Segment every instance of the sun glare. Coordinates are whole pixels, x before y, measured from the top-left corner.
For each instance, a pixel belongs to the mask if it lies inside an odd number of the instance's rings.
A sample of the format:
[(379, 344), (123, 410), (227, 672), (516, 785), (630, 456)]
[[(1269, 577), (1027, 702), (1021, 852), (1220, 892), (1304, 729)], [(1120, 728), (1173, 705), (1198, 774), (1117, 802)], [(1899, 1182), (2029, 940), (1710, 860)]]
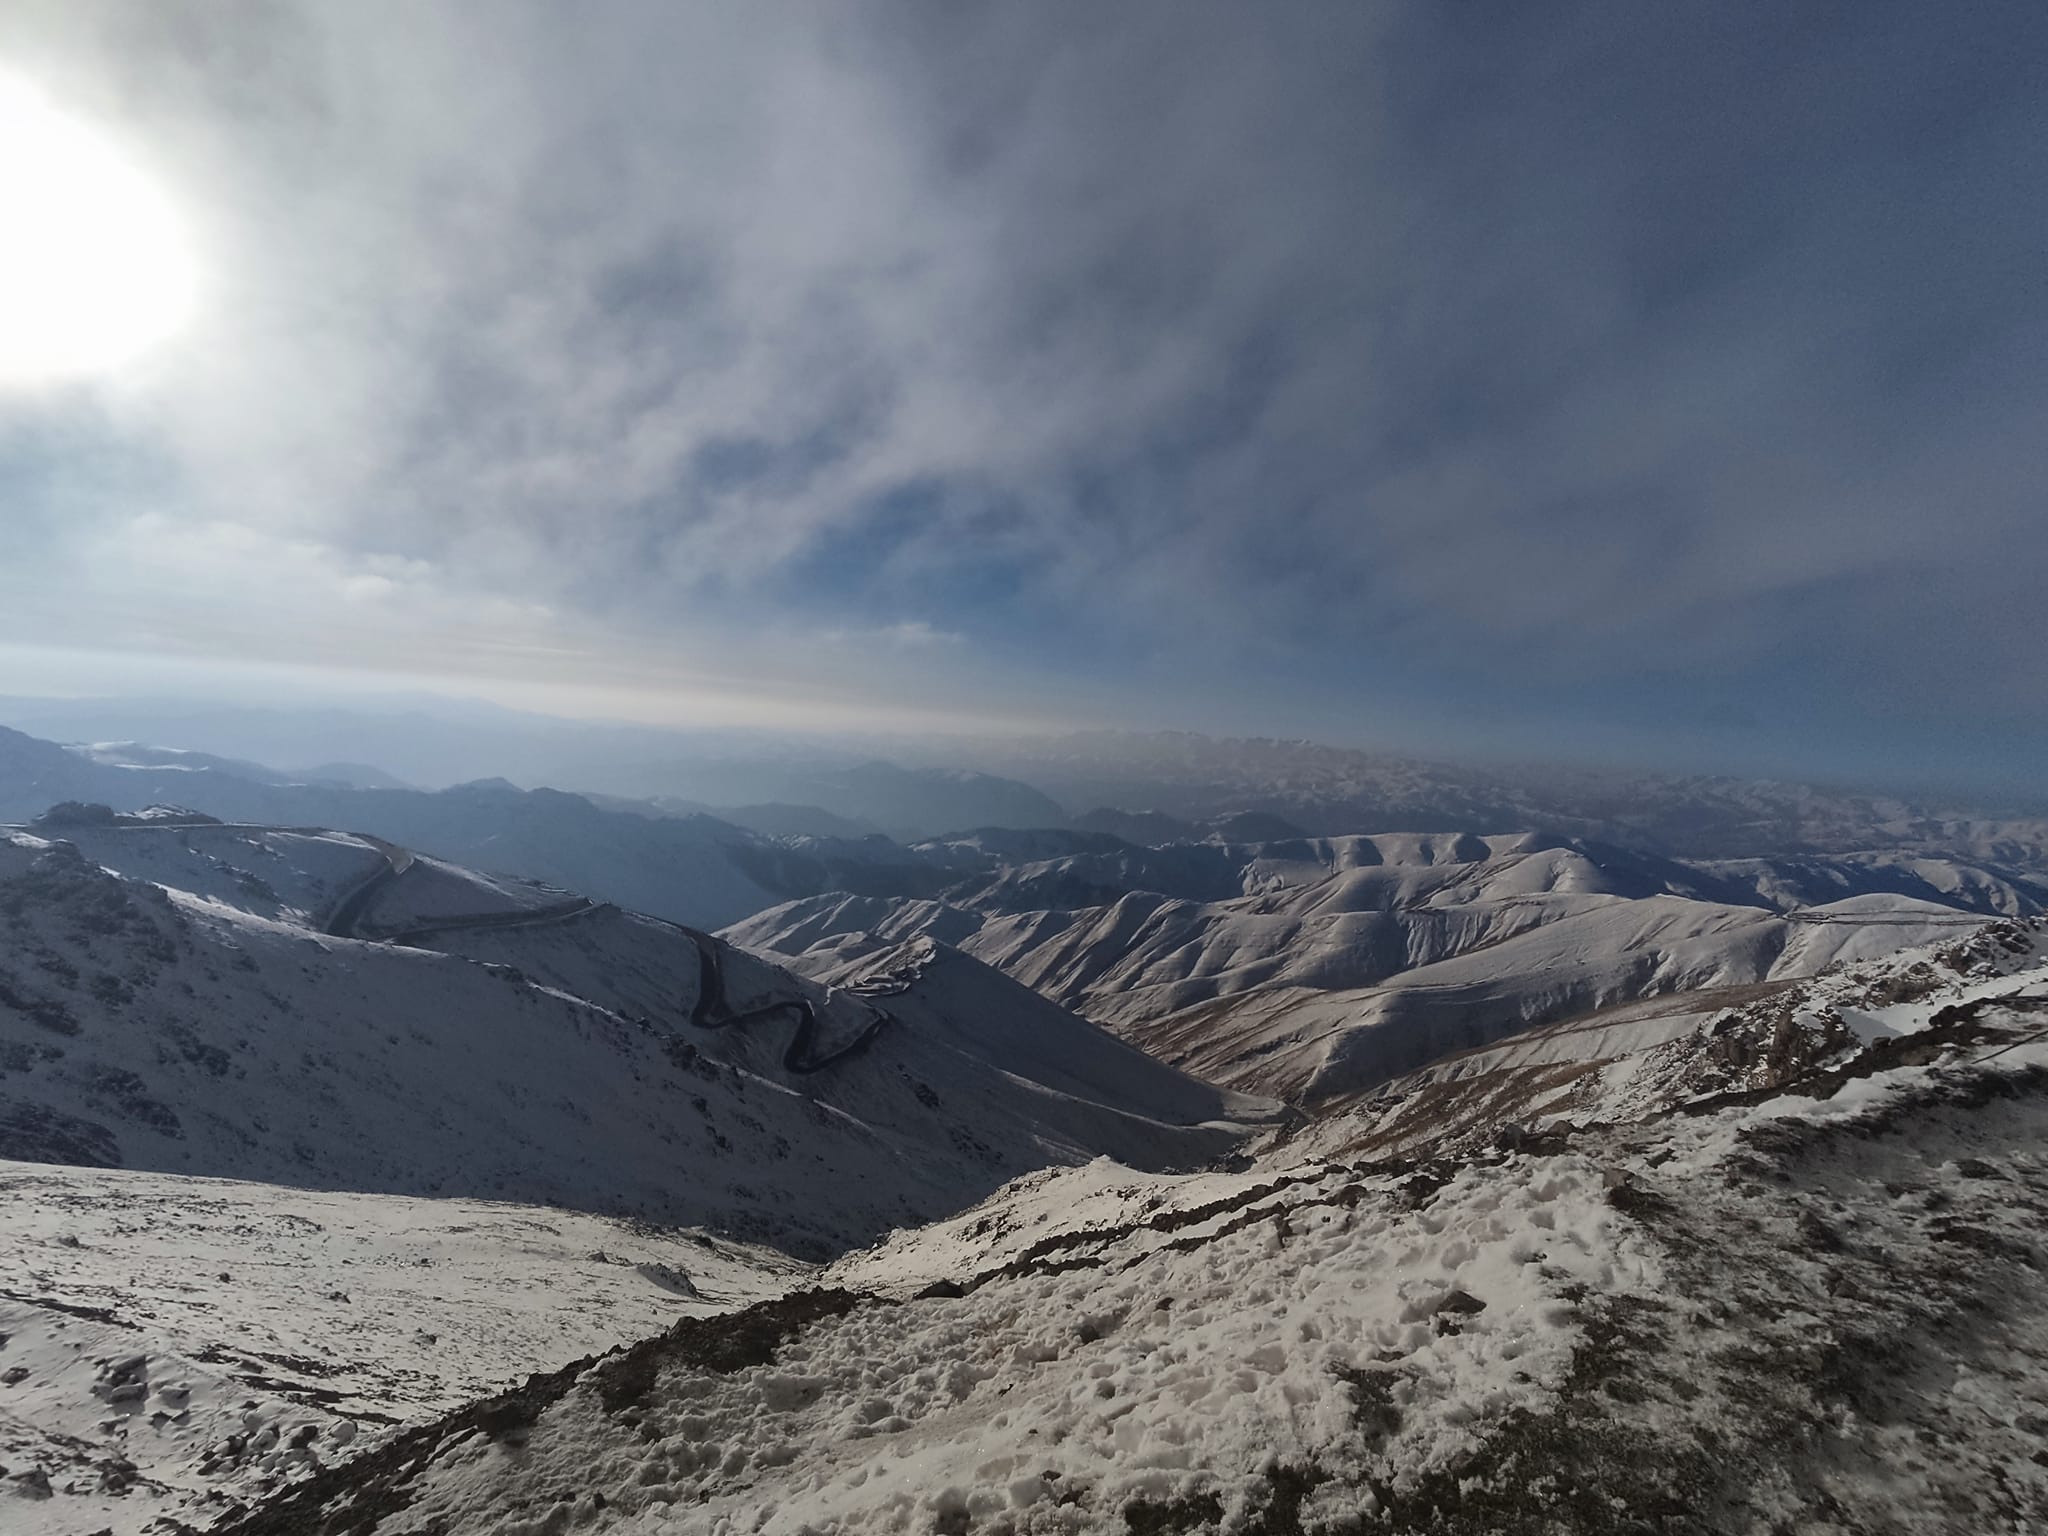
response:
[(0, 75), (0, 387), (34, 386), (110, 372), (176, 332), (190, 314), (196, 277), (184, 233), (169, 200), (100, 133), (51, 107), (39, 91), (19, 80)]

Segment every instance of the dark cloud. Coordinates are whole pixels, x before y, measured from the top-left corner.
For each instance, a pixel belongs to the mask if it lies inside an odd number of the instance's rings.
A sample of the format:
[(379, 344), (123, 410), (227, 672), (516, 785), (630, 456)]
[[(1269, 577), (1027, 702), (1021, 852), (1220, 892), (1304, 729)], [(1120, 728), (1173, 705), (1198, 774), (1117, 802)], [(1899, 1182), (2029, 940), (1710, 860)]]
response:
[(185, 510), (359, 561), (401, 559), (416, 588), (600, 617), (707, 657), (782, 634), (948, 633), (924, 664), (962, 690), (1040, 698), (1084, 666), (1229, 715), (1285, 674), (1337, 712), (1428, 692), (1566, 697), (1592, 715), (1655, 679), (1700, 691), (1699, 717), (1737, 718), (1744, 690), (2027, 717), (2048, 693), (2048, 663), (2018, 615), (2048, 580), (2039, 488), (2048, 481), (2048, 312), (2038, 71), (2048, 13), (2027, 5), (1304, 5), (107, 5), (58, 0), (22, 8), (0, 48), (151, 143), (207, 226), (217, 287), (192, 357), (112, 429), (174, 456)]

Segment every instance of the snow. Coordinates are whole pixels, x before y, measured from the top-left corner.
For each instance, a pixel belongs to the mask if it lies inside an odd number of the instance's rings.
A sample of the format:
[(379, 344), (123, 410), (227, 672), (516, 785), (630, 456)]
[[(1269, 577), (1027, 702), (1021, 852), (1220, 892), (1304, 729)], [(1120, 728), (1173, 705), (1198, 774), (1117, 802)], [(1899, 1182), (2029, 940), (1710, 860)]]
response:
[[(1799, 882), (1775, 865), (1694, 867), (1527, 834), (1485, 837), (1382, 834), (1208, 850), (1235, 870), (1248, 895), (1200, 902), (1140, 890), (1080, 910), (972, 911), (941, 901), (826, 895), (771, 908), (725, 931), (734, 942), (816, 975), (874, 948), (923, 934), (954, 945), (1205, 1079), (1254, 1092), (1315, 1101), (1356, 1091), (1440, 1056), (1537, 1024), (1648, 996), (1803, 976), (1980, 927), (1989, 917), (1919, 896), (1856, 887), (1890, 880), (1938, 896), (1920, 860), (1905, 876), (1868, 856), (1800, 866), (1807, 887), (1829, 874), (1839, 899), (1774, 911), (1760, 893), (1771, 875), (1788, 891)], [(2034, 910), (2031, 896), (1955, 875), (1946, 894), (1996, 910)], [(1050, 875), (1037, 875), (1035, 889), (1063, 889)]]
[(378, 898), (369, 919), (374, 933), (398, 932), (429, 927), (438, 919), (516, 918), (580, 903), (575, 894), (539, 882), (485, 874), (436, 859), (415, 856)]
[(392, 847), (381, 840), (354, 834), (235, 825), (64, 827), (55, 831), (100, 867), (173, 890), (208, 897), (252, 914), (320, 926), (343, 896), (372, 876), (385, 872), (395, 855), (401, 867), (360, 919), (357, 930), (369, 937), (426, 927), (438, 919), (508, 919), (579, 903), (573, 894), (538, 882), (489, 875)]
[[(243, 1536), (266, 1532), (980, 1532), (1555, 1528), (2022, 1529), (2048, 1515), (2048, 1309), (2037, 1282), (2048, 1165), (2048, 929), (1839, 882), (1840, 897), (1785, 912), (1665, 889), (1666, 874), (1533, 836), (1304, 839), (1259, 854), (1252, 893), (1220, 903), (1130, 894), (1096, 911), (988, 915), (833, 897), (744, 926), (758, 953), (533, 882), (478, 874), (371, 838), (303, 829), (155, 825), (0, 838), (0, 1154), (0, 1265), (0, 1517), (35, 1536), (141, 1531), (161, 1515)], [(1185, 1075), (1023, 985), (1026, 970), (1058, 991), (1056, 956), (1084, 965), (1088, 995), (1208, 996), (1123, 1023), (1158, 1049), (1319, 1093), (1316, 1119)], [(1060, 836), (956, 839), (947, 856), (1056, 847)], [(797, 1015), (816, 1019), (810, 1062), (863, 1042), (816, 1071), (791, 1051)], [(1367, 989), (1323, 984), (1358, 963), (1397, 967)], [(1834, 874), (1774, 866), (1770, 879), (1809, 894)]]
[(1600, 1010), (1437, 1060), (1329, 1108), (1316, 1124), (1286, 1135), (1289, 1146), (1340, 1155), (1407, 1155), (1487, 1144), (1503, 1130), (1639, 1120), (1711, 1093), (1775, 1088), (1850, 1057), (1858, 1046), (1915, 1036), (1957, 1012), (1981, 1012), (1984, 1036), (2006, 1043), (2008, 1030), (2026, 1030), (2028, 999), (2048, 999), (2048, 930), (2037, 921), (1984, 925), (1961, 939), (1907, 949), (1881, 959), (1834, 966), (1818, 976), (1695, 991)]
[[(950, 1517), (1015, 1529), (1123, 1530), (1126, 1505), (1213, 1490), (1228, 1509), (1250, 1507), (1277, 1466), (1342, 1464), (1357, 1487), (1387, 1475), (1398, 1485), (1473, 1449), (1490, 1427), (1541, 1404), (1568, 1371), (1579, 1327), (1574, 1289), (1655, 1284), (1654, 1260), (1605, 1201), (1603, 1174), (1582, 1158), (1530, 1159), (1502, 1177), (1462, 1176), (1421, 1202), (1404, 1195), (1400, 1179), (1333, 1170), (1266, 1194), (1198, 1176), (1175, 1181), (1168, 1206), (1124, 1209), (1125, 1221), (1050, 1262), (955, 1297), (863, 1305), (813, 1324), (769, 1362), (735, 1371), (665, 1364), (623, 1437), (592, 1378), (549, 1408), (515, 1453), (474, 1440), (450, 1446), (414, 1487), (404, 1518), (381, 1529), (543, 1530), (557, 1508), (603, 1511), (602, 1524), (623, 1532), (923, 1531)], [(1361, 1394), (1401, 1421), (1368, 1450), (1357, 1446)], [(1225, 1209), (1175, 1227), (1160, 1218), (1221, 1199)], [(888, 1266), (901, 1284), (911, 1253), (898, 1252)], [(843, 1279), (873, 1272), (873, 1260), (850, 1265)], [(1067, 1176), (1101, 1189), (1095, 1169)]]
[[(138, 1529), (164, 1513), (190, 1520), (377, 1442), (385, 1425), (417, 1421), (526, 1376), (655, 1332), (682, 1315), (711, 1315), (781, 1293), (804, 1276), (806, 1267), (775, 1251), (562, 1211), (484, 1202), (296, 1190), (243, 1182), (0, 1162), (0, 1336), (0, 1465), (48, 1470), (57, 1495), (16, 1529), (55, 1533)], [(109, 1398), (126, 1377), (142, 1390)], [(230, 1435), (246, 1438), (242, 1453), (224, 1451)], [(253, 1449), (267, 1429), (278, 1443)]]
[(333, 827), (377, 838), (469, 867), (503, 871), (681, 921), (714, 926), (736, 920), (790, 895), (819, 888), (811, 878), (783, 884), (786, 851), (770, 840), (708, 817), (671, 818), (600, 808), (582, 796), (544, 788), (522, 793), (499, 779), (430, 793), (399, 788), (357, 790), (330, 783), (286, 783), (284, 775), (199, 754), (128, 750), (129, 761), (117, 767), (0, 727), (0, 819), (27, 821), (59, 801), (99, 802), (127, 811), (165, 800), (239, 824)]
[(1237, 1172), (1139, 1176), (1105, 1161), (1026, 1176), (956, 1218), (843, 1258), (822, 1279), (845, 1289), (751, 1315), (781, 1342), (738, 1355), (681, 1330), (530, 1396), (506, 1431), (473, 1413), (247, 1530), (343, 1531), (374, 1509), (378, 1532), (596, 1530), (625, 1533), (1112, 1532), (1153, 1529), (1545, 1529), (1882, 1530), (2028, 1529), (2048, 1513), (2048, 1475), (2035, 1452), (2048, 1419), (2048, 1309), (2037, 1282), (2038, 1222), (2048, 1199), (2048, 1049), (2029, 1039), (2015, 1049), (1984, 1042), (1954, 1060), (1870, 1069), (1820, 1091), (1575, 1133), (1561, 1150), (1494, 1152), (1421, 1168), (1273, 1156)]
[(62, 827), (50, 834), (74, 845), (93, 863), (126, 877), (209, 898), (255, 915), (314, 923), (348, 890), (385, 866), (385, 855), (373, 840), (349, 834), (312, 830), (217, 825), (179, 826)]
[[(108, 833), (111, 848), (166, 880), (183, 868), (212, 887), (204, 896), (106, 873), (69, 845), (12, 833), (0, 845), (0, 986), (0, 1156), (386, 1193), (504, 1199), (718, 1230), (822, 1258), (900, 1226), (955, 1212), (1024, 1170), (1109, 1153), (1141, 1166), (1184, 1168), (1226, 1153), (1277, 1107), (1200, 1085), (957, 954), (898, 996), (874, 1001), (721, 949), (734, 1007), (806, 1000), (817, 1010), (821, 1053), (859, 1038), (888, 1013), (870, 1048), (815, 1073), (787, 1067), (793, 1009), (730, 1030), (695, 1027), (700, 943), (675, 927), (601, 906), (538, 925), (437, 931), (406, 947), (325, 936), (305, 914), (358, 883), (340, 877), (388, 867), (382, 847), (323, 835), (205, 832), (188, 853), (171, 833)], [(239, 869), (266, 853), (264, 890), (252, 892), (219, 864), (231, 845)], [(431, 894), (462, 883), (417, 859), (387, 890), (398, 901), (423, 863)], [(504, 886), (483, 882), (490, 915), (507, 911)]]

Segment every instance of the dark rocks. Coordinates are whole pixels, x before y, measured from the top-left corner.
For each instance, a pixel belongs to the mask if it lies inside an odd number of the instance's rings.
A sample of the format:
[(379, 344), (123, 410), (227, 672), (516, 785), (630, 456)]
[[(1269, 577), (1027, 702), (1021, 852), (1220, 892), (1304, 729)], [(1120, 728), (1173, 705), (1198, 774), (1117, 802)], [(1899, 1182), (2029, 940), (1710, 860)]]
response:
[(1461, 1289), (1453, 1289), (1438, 1304), (1432, 1316), (1432, 1330), (1439, 1336), (1453, 1335), (1462, 1331), (1465, 1318), (1484, 1310), (1486, 1304)]
[(38, 1499), (47, 1499), (55, 1496), (48, 1471), (38, 1465), (9, 1479), (16, 1485), (16, 1491), (23, 1496)]
[(1812, 1249), (1823, 1252), (1834, 1253), (1842, 1252), (1845, 1246), (1841, 1237), (1831, 1225), (1811, 1209), (1804, 1209), (1798, 1217), (1798, 1226), (1801, 1239)]
[(114, 1359), (104, 1365), (92, 1389), (94, 1394), (113, 1407), (139, 1409), (151, 1392), (147, 1377), (148, 1355), (138, 1353)]

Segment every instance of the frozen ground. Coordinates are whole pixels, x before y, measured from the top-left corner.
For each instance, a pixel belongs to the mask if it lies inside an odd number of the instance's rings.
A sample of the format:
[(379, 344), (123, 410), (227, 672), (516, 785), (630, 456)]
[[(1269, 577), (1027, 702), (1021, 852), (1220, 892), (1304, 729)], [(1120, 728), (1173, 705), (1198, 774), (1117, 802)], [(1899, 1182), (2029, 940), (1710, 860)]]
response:
[(750, 1304), (800, 1282), (807, 1268), (771, 1250), (568, 1212), (484, 1202), (312, 1191), (169, 1175), (0, 1162), (0, 1466), (0, 1530), (68, 1535), (140, 1531), (162, 1515), (203, 1523), (229, 1506), (378, 1443), (392, 1425), (414, 1422), (527, 1376), (656, 1332), (681, 1316), (704, 1316)]
[(1626, 1125), (1553, 1126), (1541, 1143), (1422, 1163), (1275, 1156), (1237, 1173), (1136, 1176), (1107, 1163), (1027, 1176), (968, 1213), (841, 1260), (819, 1289), (712, 1327), (687, 1323), (604, 1362), (460, 1412), (232, 1524), (233, 1532), (884, 1532), (2028, 1531), (2048, 1520), (2048, 1296), (2040, 1281), (2048, 1176), (2048, 1053), (2025, 981), (1981, 976), (2004, 987), (1933, 1010), (1906, 1045), (1858, 1045), (1787, 1087), (1709, 1098)]

